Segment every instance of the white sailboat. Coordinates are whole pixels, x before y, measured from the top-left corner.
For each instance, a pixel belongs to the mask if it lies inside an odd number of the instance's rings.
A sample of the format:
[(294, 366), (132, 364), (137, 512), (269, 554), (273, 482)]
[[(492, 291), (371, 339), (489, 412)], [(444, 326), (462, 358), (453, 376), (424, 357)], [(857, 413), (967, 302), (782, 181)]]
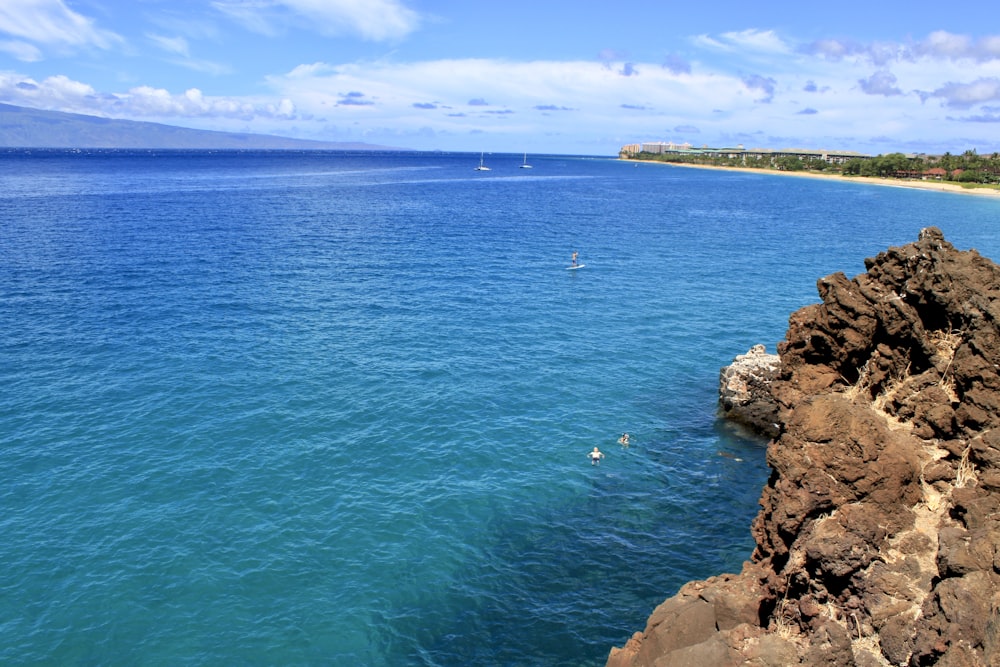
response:
[(532, 165), (527, 164), (526, 156), (526, 152), (524, 155), (524, 160), (521, 166), (519, 167), (522, 169), (529, 169), (533, 168)]
[(479, 171), (488, 171), (492, 170), (488, 167), (484, 165), (483, 158), (483, 153), (481, 153), (481, 157), (480, 161), (479, 166), (475, 167), (474, 170)]

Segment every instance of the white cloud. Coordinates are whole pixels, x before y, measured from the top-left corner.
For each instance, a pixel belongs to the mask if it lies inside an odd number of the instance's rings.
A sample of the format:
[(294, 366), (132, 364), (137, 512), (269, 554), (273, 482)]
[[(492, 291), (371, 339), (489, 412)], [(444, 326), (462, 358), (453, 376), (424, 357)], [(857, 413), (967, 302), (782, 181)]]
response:
[(266, 101), (243, 98), (221, 97), (207, 97), (199, 89), (190, 89), (181, 94), (171, 94), (168, 90), (144, 86), (140, 86), (129, 90), (126, 94), (116, 96), (115, 106), (128, 111), (130, 116), (150, 118), (225, 118), (245, 120), (252, 120), (258, 118), (292, 118), (295, 114), (295, 106), (290, 100)]
[(283, 21), (278, 14), (278, 2), (249, 2), (245, 0), (218, 0), (210, 3), (212, 7), (231, 19), (243, 25), (246, 29), (259, 34), (272, 37), (280, 34), (279, 24)]
[(934, 31), (924, 39), (906, 43), (896, 42), (878, 42), (864, 43), (846, 40), (827, 39), (814, 42), (803, 47), (802, 52), (836, 61), (847, 59), (864, 60), (882, 69), (893, 64), (923, 60), (936, 62), (953, 61), (966, 61), (969, 65), (1000, 60), (1000, 36), (987, 36), (976, 39), (969, 35), (957, 34), (944, 31)]
[(416, 30), (420, 24), (420, 15), (397, 0), (217, 0), (211, 5), (255, 32), (268, 35), (277, 35), (285, 24), (294, 23), (328, 36), (354, 34), (369, 41), (384, 41), (402, 38)]
[(702, 34), (694, 37), (692, 40), (695, 45), (702, 48), (713, 49), (725, 51), (731, 51), (733, 50), (732, 46), (725, 42), (706, 34)]
[(728, 32), (717, 36), (703, 35), (696, 36), (693, 41), (696, 46), (707, 50), (734, 54), (739, 53), (743, 57), (752, 57), (756, 58), (788, 54), (792, 51), (788, 43), (772, 30), (760, 30), (753, 29), (735, 32)]
[(915, 45), (913, 50), (916, 54), (934, 57), (950, 58), (955, 60), (964, 59), (982, 62), (1000, 59), (1000, 36), (987, 36), (977, 40), (967, 35), (960, 35), (942, 31), (935, 31), (924, 40)]
[(359, 123), (369, 126), (391, 127), (401, 135), (430, 131), (439, 137), (481, 132), (499, 136), (539, 130), (553, 136), (562, 134), (604, 132), (611, 128), (623, 128), (623, 109), (640, 112), (629, 116), (629, 132), (642, 133), (646, 123), (660, 127), (666, 122), (687, 127), (692, 115), (701, 115), (714, 106), (735, 110), (754, 108), (755, 100), (772, 93), (773, 80), (761, 79), (762, 85), (751, 91), (740, 78), (715, 74), (677, 76), (664, 67), (638, 63), (633, 65), (634, 76), (622, 76), (621, 71), (598, 62), (578, 61), (565, 62), (545, 61), (522, 62), (470, 59), (403, 63), (381, 62), (301, 65), (286, 75), (269, 77), (268, 82), (279, 96), (294, 100), (300, 113), (343, 127)]
[(345, 30), (355, 31), (363, 37), (375, 41), (400, 38), (416, 30), (419, 24), (419, 15), (414, 11), (409, 9), (397, 0), (281, 0), (282, 4), (312, 20), (320, 21), (322, 31), (332, 34), (339, 34)]
[(947, 105), (962, 108), (968, 108), (975, 105), (990, 102), (1000, 101), (1000, 78), (981, 78), (972, 82), (966, 83), (948, 83), (933, 92), (931, 96), (943, 98)]
[(788, 44), (783, 40), (772, 30), (745, 30), (738, 32), (728, 32), (721, 35), (721, 40), (736, 50), (775, 54), (784, 54), (790, 51)]
[[(345, 128), (353, 125), (391, 127), (402, 136), (416, 136), (419, 130), (429, 131), (439, 138), (476, 132), (498, 137), (523, 131), (594, 134), (616, 128), (630, 141), (639, 137), (684, 140), (662, 135), (665, 127), (699, 128), (699, 143), (765, 129), (772, 140), (789, 144), (864, 149), (859, 136), (906, 137), (938, 137), (959, 122), (943, 114), (940, 105), (922, 104), (917, 91), (927, 91), (925, 99), (937, 97), (955, 107), (999, 100), (1000, 61), (980, 64), (975, 71), (986, 74), (979, 80), (945, 86), (945, 82), (961, 80), (969, 72), (968, 63), (938, 52), (895, 59), (892, 70), (872, 67), (889, 53), (899, 54), (900, 44), (848, 45), (839, 52), (854, 55), (833, 59), (817, 51), (801, 51), (766, 40), (746, 39), (755, 55), (754, 73), (726, 71), (735, 59), (714, 65), (694, 59), (690, 71), (681, 76), (664, 67), (642, 62), (630, 63), (635, 76), (623, 77), (620, 69), (598, 62), (518, 62), (468, 59), (412, 63), (372, 62), (303, 65), (285, 75), (268, 77), (268, 83), (282, 96), (295, 101), (299, 112)], [(488, 100), (491, 108), (504, 112), (489, 114), (468, 100)], [(350, 93), (366, 105), (337, 106)], [(736, 41), (729, 38), (726, 44), (743, 64)], [(776, 50), (769, 59), (761, 49), (763, 43)], [(565, 114), (543, 113), (555, 107), (570, 110)], [(878, 105), (872, 105), (871, 95), (881, 95)], [(809, 104), (803, 104), (803, 91), (809, 91)]]
[(107, 49), (122, 41), (121, 37), (112, 32), (98, 28), (92, 20), (68, 8), (62, 0), (4, 0), (0, 5), (0, 32), (9, 34), (14, 37), (45, 45), (63, 47), (95, 47)]
[(190, 57), (190, 49), (187, 40), (183, 37), (170, 37), (153, 34), (147, 34), (146, 37), (158, 47), (165, 51), (186, 57)]
[(155, 25), (163, 32), (182, 35), (191, 40), (220, 40), (221, 33), (218, 21), (207, 15), (200, 15), (184, 10), (182, 5), (176, 9), (162, 9), (156, 13), (152, 13), (145, 16), (151, 25)]
[(1000, 36), (990, 36), (982, 39), (979, 43), (979, 48), (985, 58), (1000, 59)]
[(29, 43), (21, 41), (4, 41), (0, 43), (0, 52), (4, 52), (23, 62), (35, 62), (42, 59), (42, 53), (37, 47)]
[[(156, 86), (136, 86), (126, 91), (100, 92), (62, 76), (38, 81), (17, 75), (0, 73), (0, 101), (84, 113), (167, 122), (210, 129), (247, 130), (331, 140), (361, 140), (418, 148), (467, 148), (470, 134), (499, 148), (524, 136), (559, 137), (566, 142), (611, 136), (624, 143), (645, 139), (694, 140), (719, 146), (734, 137), (749, 137), (759, 145), (866, 149), (860, 137), (913, 138), (957, 136), (972, 123), (1000, 141), (1000, 122), (986, 122), (999, 114), (981, 105), (1000, 102), (1000, 58), (987, 55), (1000, 47), (1000, 37), (971, 38), (940, 32), (910, 43), (865, 43), (829, 40), (802, 46), (771, 31), (753, 30), (699, 38), (701, 48), (654, 63), (639, 59), (624, 61), (515, 61), (496, 59), (448, 59), (415, 62), (373, 61), (304, 63), (286, 72), (263, 77), (269, 94), (215, 97), (203, 84), (179, 92)], [(200, 43), (182, 31), (163, 29), (160, 34), (146, 34), (170, 61), (194, 69), (200, 65), (191, 55)], [(267, 19), (265, 10), (291, 12), (293, 0), (234, 3), (229, 5)], [(319, 1), (295, 0), (295, 17), (322, 10)], [(344, 2), (324, 5), (329, 11), (346, 11)], [(970, 109), (962, 118), (946, 115), (956, 108)]]
[(336, 73), (336, 68), (324, 62), (314, 62), (316, 63), (298, 65), (284, 77), (291, 80), (300, 79), (308, 79), (314, 77), (320, 77), (329, 74), (331, 75)]
[(818, 56), (833, 61), (853, 60), (858, 61), (864, 61), (879, 67), (883, 67), (891, 63), (911, 58), (910, 50), (905, 45), (891, 42), (872, 42), (867, 44), (849, 40), (823, 39), (804, 46), (800, 49), (805, 54)]
[(901, 95), (904, 93), (897, 87), (897, 77), (888, 71), (882, 70), (877, 72), (865, 79), (859, 80), (859, 84), (864, 93), (871, 95), (877, 95), (890, 96)]
[(168, 61), (174, 64), (188, 69), (213, 75), (221, 75), (231, 73), (231, 68), (227, 65), (221, 64), (205, 60), (196, 59), (191, 56), (189, 43), (183, 36), (171, 37), (154, 34), (147, 34), (146, 38), (155, 45), (172, 56)]
[(841, 40), (833, 39), (825, 39), (816, 41), (811, 44), (804, 47), (803, 51), (806, 53), (819, 56), (833, 60), (839, 60), (863, 52), (863, 50), (858, 44)]
[(39, 82), (29, 77), (25, 77), (9, 72), (0, 72), (0, 100), (9, 103), (46, 109), (64, 110), (68, 111), (84, 108), (92, 108), (100, 97), (95, 89), (88, 85), (61, 75), (49, 77)]
[(930, 54), (951, 57), (962, 57), (967, 56), (972, 45), (972, 40), (969, 36), (952, 34), (945, 31), (936, 31), (929, 35), (920, 48)]
[(678, 54), (669, 54), (665, 59), (662, 66), (674, 75), (689, 74), (691, 73), (691, 63), (687, 60)]
[(744, 76), (742, 81), (749, 90), (760, 93), (764, 96), (757, 100), (759, 101), (769, 103), (773, 100), (777, 83), (773, 78), (756, 75)]
[(0, 72), (0, 101), (13, 104), (38, 108), (119, 118), (171, 120), (218, 118), (248, 120), (261, 118), (270, 119), (287, 119), (296, 117), (295, 103), (288, 99), (261, 99), (205, 96), (199, 89), (189, 89), (180, 94), (172, 94), (164, 89), (147, 86), (137, 86), (123, 93), (100, 93), (90, 86), (61, 75), (50, 77), (40, 81), (10, 72)]

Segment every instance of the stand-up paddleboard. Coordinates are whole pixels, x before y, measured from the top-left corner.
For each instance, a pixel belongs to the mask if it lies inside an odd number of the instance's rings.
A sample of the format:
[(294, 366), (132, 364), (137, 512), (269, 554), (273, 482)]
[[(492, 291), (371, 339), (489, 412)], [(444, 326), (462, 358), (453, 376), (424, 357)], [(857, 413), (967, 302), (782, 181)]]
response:
[(585, 264), (578, 264), (578, 265), (566, 267), (567, 270), (574, 270), (584, 268)]

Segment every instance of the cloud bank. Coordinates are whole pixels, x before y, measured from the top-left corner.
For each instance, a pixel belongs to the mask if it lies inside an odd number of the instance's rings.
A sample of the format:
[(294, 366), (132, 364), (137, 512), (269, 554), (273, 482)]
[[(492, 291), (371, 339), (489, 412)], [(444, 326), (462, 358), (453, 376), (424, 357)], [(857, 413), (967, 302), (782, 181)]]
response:
[[(670, 51), (648, 62), (616, 49), (603, 49), (590, 60), (467, 58), (399, 60), (393, 50), (373, 58), (302, 62), (260, 75), (253, 94), (212, 94), (212, 86), (185, 85), (174, 91), (137, 80), (122, 88), (97, 85), (63, 74), (40, 77), (13, 70), (0, 71), (0, 101), (13, 104), (214, 129), (253, 131), (330, 140), (357, 139), (422, 148), (461, 148), (488, 136), (499, 148), (524, 136), (543, 136), (555, 146), (580, 146), (589, 142), (613, 150), (618, 144), (644, 140), (688, 140), (716, 144), (744, 142), (866, 150), (893, 141), (902, 144), (965, 139), (973, 127), (983, 143), (1000, 140), (1000, 35), (972, 36), (937, 30), (919, 39), (862, 42), (843, 39), (800, 40), (771, 29), (750, 29), (694, 36), (674, 42)], [(131, 57), (144, 46), (149, 60), (220, 78), (233, 74), (237, 65), (197, 57), (199, 47), (232, 31), (254, 33), (264, 46), (294, 30), (337, 39), (344, 37), (393, 46), (425, 27), (430, 19), (398, 0), (211, 0), (201, 16), (183, 19), (167, 14), (130, 42), (60, 0), (5, 0), (0, 6), (0, 52), (23, 63), (37, 63), (55, 55), (94, 51)]]

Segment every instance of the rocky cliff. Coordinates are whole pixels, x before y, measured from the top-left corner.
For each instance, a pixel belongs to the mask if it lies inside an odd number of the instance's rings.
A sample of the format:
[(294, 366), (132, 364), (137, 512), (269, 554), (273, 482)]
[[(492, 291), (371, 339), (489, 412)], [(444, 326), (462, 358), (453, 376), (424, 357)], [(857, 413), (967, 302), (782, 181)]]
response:
[(609, 655), (608, 667), (704, 665), (1000, 665), (1000, 281), (1000, 268), (973, 251), (958, 252), (935, 227), (921, 231), (918, 241), (866, 260), (866, 272), (851, 280), (838, 273), (817, 282), (822, 302), (793, 313), (785, 342), (779, 346), (780, 372), (771, 387), (778, 409), (778, 432), (766, 453), (772, 473), (760, 499), (761, 509), (751, 528), (757, 546), (741, 572), (689, 583), (654, 611), (645, 628)]

